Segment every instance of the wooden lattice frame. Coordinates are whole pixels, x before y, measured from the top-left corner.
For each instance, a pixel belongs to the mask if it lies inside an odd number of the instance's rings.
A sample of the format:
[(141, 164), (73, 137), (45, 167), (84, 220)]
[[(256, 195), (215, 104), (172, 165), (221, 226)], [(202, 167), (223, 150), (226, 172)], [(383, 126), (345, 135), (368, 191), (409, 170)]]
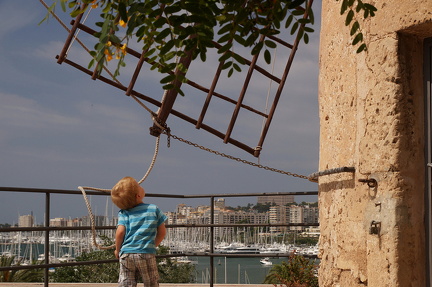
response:
[[(289, 49), (290, 53), (286, 63), (285, 68), (281, 77), (277, 77), (256, 64), (260, 54), (254, 55), (251, 60), (246, 59), (242, 57), (248, 67), (248, 72), (237, 100), (228, 97), (215, 91), (222, 71), (223, 62), (219, 63), (212, 81), (210, 88), (204, 87), (191, 80), (187, 80), (186, 84), (202, 92), (207, 94), (206, 98), (199, 117), (195, 119), (178, 111), (173, 108), (178, 92), (174, 89), (168, 91), (161, 101), (145, 95), (133, 89), (143, 64), (149, 60), (142, 54), (130, 48), (126, 49), (127, 53), (137, 58), (138, 60), (134, 73), (127, 87), (113, 80), (97, 74), (96, 70), (92, 71), (74, 62), (66, 57), (67, 51), (78, 28), (79, 29), (89, 34), (93, 35), (97, 32), (82, 23), (81, 24), (82, 13), (76, 19), (71, 22), (72, 27), (66, 40), (62, 51), (57, 57), (59, 63), (66, 63), (89, 75), (94, 79), (98, 79), (125, 92), (128, 96), (132, 95), (158, 107), (157, 118), (160, 123), (165, 123), (169, 115), (171, 114), (192, 124), (198, 129), (203, 129), (213, 134), (222, 139), (224, 143), (229, 143), (246, 151), (256, 157), (259, 156), (275, 112), (279, 100), (301, 39), (297, 36), (292, 44), (290, 44), (279, 38), (274, 36), (268, 38)], [(243, 103), (251, 77), (254, 72), (260, 73), (278, 85), (278, 86), (268, 113), (262, 112)], [(241, 109), (245, 109), (254, 113), (264, 118), (265, 120), (260, 136), (256, 145), (252, 146), (232, 138), (231, 135)], [(227, 130), (223, 132), (203, 123), (212, 97), (216, 97), (234, 105), (235, 105)], [(179, 60), (187, 68), (191, 61), (191, 56), (187, 55)], [(162, 132), (158, 126), (154, 125), (150, 130), (151, 135), (157, 136)], [(303, 18), (308, 18), (307, 12), (309, 9), (304, 9), (304, 13)], [(297, 33), (302, 33), (304, 25), (301, 25)], [(310, 9), (313, 0), (309, 0), (307, 4)], [(266, 37), (262, 35), (259, 41), (264, 41)], [(213, 42), (216, 48), (220, 47), (219, 43)], [(174, 84), (178, 87), (183, 83), (179, 82)]]

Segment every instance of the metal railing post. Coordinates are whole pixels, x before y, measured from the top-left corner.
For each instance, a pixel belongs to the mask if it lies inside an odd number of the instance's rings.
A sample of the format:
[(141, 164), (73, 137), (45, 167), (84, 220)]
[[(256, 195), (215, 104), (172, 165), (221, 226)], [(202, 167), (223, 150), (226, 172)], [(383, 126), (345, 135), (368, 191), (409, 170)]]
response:
[[(45, 204), (45, 227), (49, 227), (50, 221), (50, 193), (46, 191)], [(45, 243), (44, 248), (45, 264), (49, 265), (49, 247), (50, 249), (49, 240), (49, 229), (45, 231)], [(45, 267), (44, 270), (44, 287), (48, 287), (49, 283), (49, 267)]]
[[(210, 206), (211, 215), (210, 218), (210, 224), (212, 225), (210, 228), (210, 250), (211, 254), (214, 254), (214, 225), (213, 227), (214, 221), (214, 196), (211, 196), (210, 199), (211, 199)], [(213, 287), (214, 285), (214, 257), (212, 256), (210, 256), (210, 287)]]

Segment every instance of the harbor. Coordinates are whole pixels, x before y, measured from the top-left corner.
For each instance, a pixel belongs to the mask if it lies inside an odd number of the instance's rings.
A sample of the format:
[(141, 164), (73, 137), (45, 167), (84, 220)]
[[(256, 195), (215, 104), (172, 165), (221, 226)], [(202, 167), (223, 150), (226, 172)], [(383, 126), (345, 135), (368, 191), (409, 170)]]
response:
[[(219, 258), (215, 258), (214, 271), (214, 284), (262, 284), (270, 271), (273, 265), (280, 264), (288, 258), (267, 258), (265, 264), (262, 263), (263, 259), (257, 258), (234, 258), (223, 257)], [(210, 275), (209, 272), (211, 258), (193, 257), (189, 257), (195, 264), (195, 283), (202, 284), (208, 284)], [(314, 263), (319, 264), (318, 259), (312, 259)]]
[[(199, 243), (182, 241), (170, 241), (164, 242), (173, 256), (172, 260), (177, 264), (192, 264), (194, 267), (192, 283), (208, 284), (210, 280), (210, 266), (213, 265), (214, 283), (227, 284), (261, 284), (273, 266), (282, 262), (291, 254), (303, 255), (313, 261), (316, 266), (320, 263), (317, 258), (318, 250), (317, 246), (299, 246), (273, 243), (256, 245), (237, 242), (230, 243), (220, 242), (215, 245), (213, 254), (221, 254), (213, 258), (205, 256), (177, 256), (183, 253), (189, 254), (210, 253), (209, 246), (204, 242)], [(45, 261), (44, 254), (45, 247), (43, 234), (24, 232), (11, 232), (0, 237), (0, 256), (15, 257), (19, 265), (41, 264)], [(98, 251), (91, 244), (91, 236), (86, 232), (54, 232), (49, 241), (49, 263), (56, 263), (74, 262), (78, 256), (84, 252)], [(241, 257), (245, 255), (257, 255), (257, 257)], [(231, 257), (236, 254), (240, 257)], [(209, 261), (213, 259), (213, 264)], [(55, 268), (50, 271), (55, 272)]]

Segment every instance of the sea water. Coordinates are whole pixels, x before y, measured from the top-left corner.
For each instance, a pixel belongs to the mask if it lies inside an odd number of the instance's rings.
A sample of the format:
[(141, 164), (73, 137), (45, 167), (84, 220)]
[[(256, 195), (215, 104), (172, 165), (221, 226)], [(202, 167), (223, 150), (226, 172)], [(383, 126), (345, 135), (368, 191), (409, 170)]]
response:
[[(214, 283), (223, 284), (262, 284), (274, 264), (280, 264), (288, 259), (284, 258), (269, 258), (273, 265), (264, 265), (260, 263), (260, 257), (235, 258), (227, 257), (214, 257)], [(196, 283), (208, 284), (210, 281), (210, 258), (204, 257), (189, 257), (190, 260), (198, 262), (195, 265), (195, 279)]]

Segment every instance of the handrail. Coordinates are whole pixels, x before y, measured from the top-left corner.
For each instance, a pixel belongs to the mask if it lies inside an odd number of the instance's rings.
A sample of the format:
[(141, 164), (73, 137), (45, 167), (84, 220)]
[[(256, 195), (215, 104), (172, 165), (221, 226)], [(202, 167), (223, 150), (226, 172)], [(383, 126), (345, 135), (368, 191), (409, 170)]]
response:
[[(238, 254), (214, 253), (214, 228), (219, 227), (272, 227), (283, 226), (287, 227), (292, 226), (319, 226), (319, 223), (292, 223), (282, 224), (276, 223), (254, 224), (214, 224), (214, 198), (233, 197), (268, 196), (287, 195), (317, 195), (318, 191), (304, 191), (302, 192), (246, 193), (231, 193), (188, 195), (146, 193), (146, 197), (177, 198), (189, 199), (190, 198), (208, 198), (211, 200), (210, 205), (211, 209), (210, 224), (167, 224), (166, 228), (189, 228), (208, 227), (210, 230), (210, 248), (209, 252), (188, 252), (173, 254), (161, 255), (157, 255), (158, 258), (162, 258), (186, 256), (201, 256), (210, 257), (210, 286), (213, 287), (214, 279), (214, 257), (267, 257), (271, 256), (278, 257), (282, 257), (289, 256), (285, 253), (247, 254)], [(113, 263), (117, 263), (117, 259), (105, 260), (57, 263), (49, 263), (49, 237), (50, 231), (83, 230), (91, 230), (91, 226), (69, 227), (59, 227), (49, 226), (50, 214), (50, 194), (77, 194), (81, 195), (81, 192), (77, 190), (53, 189), (30, 188), (14, 187), (0, 187), (0, 191), (13, 192), (40, 193), (44, 193), (46, 197), (45, 204), (45, 226), (31, 227), (18, 227), (0, 228), (0, 232), (38, 231), (45, 232), (45, 248), (44, 252), (45, 258), (45, 263), (37, 265), (27, 265), (0, 267), (0, 271), (27, 269), (44, 269), (44, 287), (49, 287), (49, 269), (56, 267), (72, 266)], [(97, 191), (88, 191), (87, 194), (92, 195), (96, 195), (109, 196), (109, 193)], [(95, 229), (102, 230), (115, 229), (117, 226), (96, 226)]]

